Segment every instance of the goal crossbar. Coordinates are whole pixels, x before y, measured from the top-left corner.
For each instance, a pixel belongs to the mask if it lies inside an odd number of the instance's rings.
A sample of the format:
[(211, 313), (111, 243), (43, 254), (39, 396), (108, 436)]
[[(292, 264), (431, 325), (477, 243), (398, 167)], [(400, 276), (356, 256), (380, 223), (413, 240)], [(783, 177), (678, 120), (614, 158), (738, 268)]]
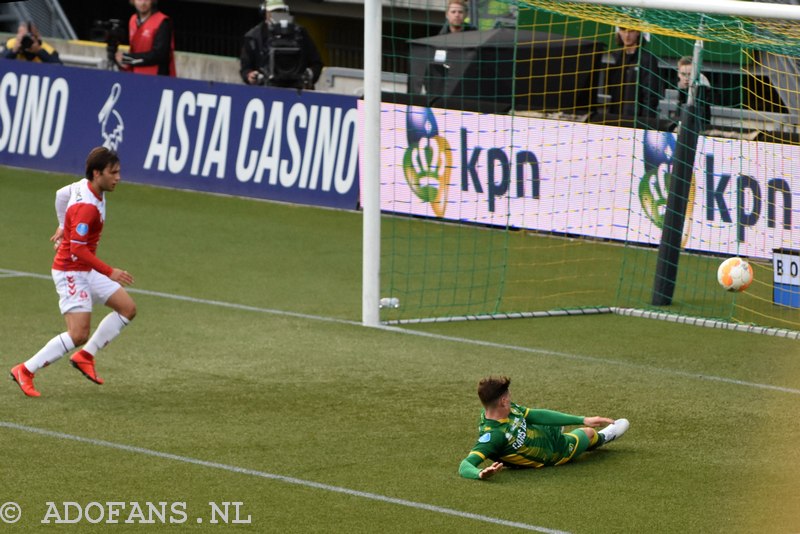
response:
[[(694, 0), (572, 0), (568, 2), (556, 2), (562, 4), (591, 4), (607, 6), (643, 9), (653, 9), (703, 14), (725, 15), (761, 19), (792, 20), (800, 20), (800, 6), (755, 2), (747, 2), (739, 0), (705, 0), (701, 3)], [(535, 2), (522, 2), (535, 4)]]

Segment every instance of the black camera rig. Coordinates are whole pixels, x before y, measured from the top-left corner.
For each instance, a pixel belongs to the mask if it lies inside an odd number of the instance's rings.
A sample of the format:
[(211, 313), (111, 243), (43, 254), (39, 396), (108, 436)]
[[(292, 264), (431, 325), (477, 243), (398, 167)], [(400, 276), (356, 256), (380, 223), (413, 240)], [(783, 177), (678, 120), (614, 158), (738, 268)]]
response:
[(108, 64), (108, 69), (113, 70), (117, 70), (118, 66), (115, 58), (119, 45), (127, 38), (127, 30), (119, 19), (111, 19), (107, 20), (98, 20), (94, 21), (91, 31), (91, 40), (93, 41), (106, 43), (106, 47)]
[(269, 37), (267, 43), (267, 53), (264, 59), (265, 63), (260, 71), (259, 82), (269, 86), (286, 87), (301, 89), (306, 89), (312, 86), (306, 63), (303, 47), (304, 36), (299, 26), (295, 24), (290, 20), (280, 20), (275, 23), (269, 25)]

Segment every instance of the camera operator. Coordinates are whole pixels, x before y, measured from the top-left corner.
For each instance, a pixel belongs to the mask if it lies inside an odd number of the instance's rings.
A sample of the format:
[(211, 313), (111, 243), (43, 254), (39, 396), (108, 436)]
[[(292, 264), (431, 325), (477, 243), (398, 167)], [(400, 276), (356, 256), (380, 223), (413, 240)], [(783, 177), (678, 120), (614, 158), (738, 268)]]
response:
[(240, 59), (240, 73), (244, 82), (251, 85), (263, 85), (304, 89), (312, 89), (320, 76), (323, 64), (318, 51), (306, 29), (294, 23), (287, 6), (282, 0), (265, 0), (261, 8), (264, 15), (264, 20), (245, 34)]
[(53, 47), (43, 41), (37, 28), (32, 22), (20, 23), (16, 36), (8, 39), (2, 51), (2, 56), (7, 59), (15, 59), (36, 62), (62, 64), (57, 52)]
[(130, 45), (130, 50), (126, 53), (118, 51), (115, 56), (116, 61), (122, 68), (139, 74), (176, 76), (174, 56), (174, 38), (171, 19), (159, 11), (156, 0), (130, 0), (136, 11), (129, 20), (128, 29)]

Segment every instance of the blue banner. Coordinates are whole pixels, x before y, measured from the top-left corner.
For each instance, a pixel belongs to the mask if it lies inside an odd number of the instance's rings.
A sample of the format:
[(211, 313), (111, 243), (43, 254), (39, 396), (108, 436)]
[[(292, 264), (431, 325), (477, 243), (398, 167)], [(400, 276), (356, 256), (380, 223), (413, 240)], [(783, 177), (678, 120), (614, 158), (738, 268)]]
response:
[(83, 175), (86, 155), (95, 146), (103, 145), (120, 153), (123, 180), (140, 183), (321, 206), (356, 209), (359, 197), (357, 111), (356, 97), (282, 89), (226, 84), (4, 60), (0, 62), (0, 164)]

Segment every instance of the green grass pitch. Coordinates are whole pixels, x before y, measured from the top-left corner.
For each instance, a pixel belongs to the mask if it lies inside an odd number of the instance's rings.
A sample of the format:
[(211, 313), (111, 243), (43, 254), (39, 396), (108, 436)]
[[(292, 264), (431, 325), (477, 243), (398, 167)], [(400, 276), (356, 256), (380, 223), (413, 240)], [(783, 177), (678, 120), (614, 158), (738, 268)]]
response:
[[(124, 182), (109, 196), (108, 217), (98, 255), (134, 274), (139, 317), (97, 359), (103, 387), (89, 382), (62, 360), (36, 374), (41, 399), (27, 399), (9, 379), (0, 390), (0, 508), (13, 501), (23, 509), (18, 523), (0, 525), (1, 532), (436, 532), (508, 532), (524, 529), (581, 533), (608, 532), (800, 532), (800, 425), (800, 345), (795, 341), (617, 316), (432, 324), (404, 329), (370, 329), (360, 326), (361, 214), (145, 187)], [(52, 249), (48, 240), (56, 225), (53, 208), (54, 190), (76, 178), (0, 167), (0, 369), (4, 374), (64, 328), (49, 273)], [(488, 374), (509, 374), (517, 402), (573, 413), (629, 418), (632, 429), (619, 441), (563, 467), (502, 473), (486, 483), (459, 479), (456, 467), (474, 442), (479, 405), (474, 389), (478, 378)], [(126, 523), (131, 505), (117, 517), (119, 524), (42, 524), (50, 502), (103, 503), (185, 503), (185, 520), (174, 525)], [(240, 502), (239, 524), (210, 523), (209, 503)], [(94, 325), (106, 314), (104, 308), (95, 308)]]

